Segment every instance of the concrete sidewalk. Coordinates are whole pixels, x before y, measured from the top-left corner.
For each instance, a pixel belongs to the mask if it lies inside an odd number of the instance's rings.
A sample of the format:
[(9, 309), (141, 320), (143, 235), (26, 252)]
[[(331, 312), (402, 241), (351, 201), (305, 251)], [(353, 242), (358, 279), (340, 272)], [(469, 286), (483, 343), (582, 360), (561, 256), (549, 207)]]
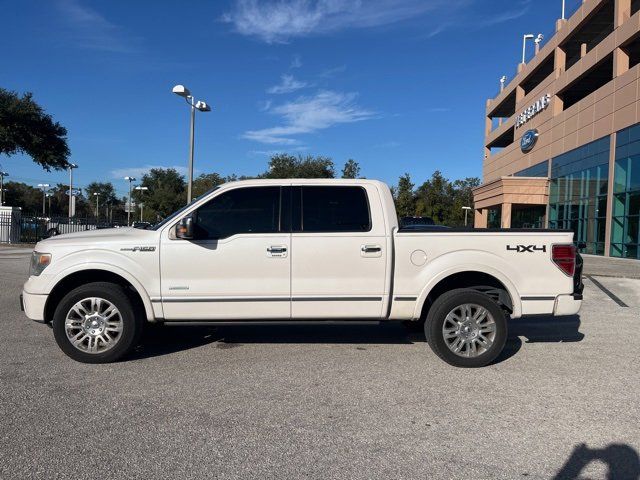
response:
[(13, 258), (26, 257), (30, 256), (33, 250), (33, 246), (30, 246), (26, 244), (0, 244), (0, 258)]
[(640, 279), (640, 260), (626, 259), (583, 254), (584, 264), (584, 275), (603, 276), (609, 277), (630, 278)]

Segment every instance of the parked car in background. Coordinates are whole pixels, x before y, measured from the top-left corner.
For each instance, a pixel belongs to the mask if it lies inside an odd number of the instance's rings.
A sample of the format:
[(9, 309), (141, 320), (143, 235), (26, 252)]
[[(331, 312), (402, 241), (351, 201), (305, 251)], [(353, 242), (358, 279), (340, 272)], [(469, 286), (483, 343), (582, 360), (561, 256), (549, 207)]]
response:
[(508, 319), (531, 315), (570, 315), (578, 312), (582, 302), (581, 262), (573, 242), (573, 232), (548, 230), (416, 229), (399, 226), (392, 196), (387, 184), (371, 180), (251, 180), (227, 183), (203, 195), (151, 229), (95, 230), (56, 236), (38, 243), (33, 254), (30, 276), (24, 286), (21, 303), (29, 318), (52, 323), (54, 336), (61, 349), (74, 360), (91, 363), (113, 362), (133, 350), (146, 322), (252, 322), (340, 320), (404, 321), (423, 326), (429, 345), (440, 358), (457, 367), (477, 367), (489, 364), (501, 353), (507, 337)]
[(153, 226), (152, 225), (152, 224), (148, 222), (137, 221), (132, 223), (132, 227), (140, 229), (147, 229)]
[(431, 226), (436, 224), (433, 219), (429, 217), (413, 216), (407, 216), (401, 218), (400, 222), (400, 226), (404, 228), (412, 226)]

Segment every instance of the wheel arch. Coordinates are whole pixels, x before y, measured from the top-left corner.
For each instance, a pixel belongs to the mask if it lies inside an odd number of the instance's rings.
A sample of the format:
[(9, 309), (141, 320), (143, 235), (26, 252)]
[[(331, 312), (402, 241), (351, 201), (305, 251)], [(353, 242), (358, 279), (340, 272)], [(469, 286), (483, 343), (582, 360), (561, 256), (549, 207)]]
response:
[(496, 272), (489, 272), (476, 268), (472, 269), (447, 272), (434, 279), (421, 293), (416, 306), (416, 318), (425, 318), (432, 304), (439, 296), (448, 291), (461, 288), (467, 288), (479, 291), (492, 297), (506, 313), (519, 318), (521, 310), (520, 299), (515, 288), (508, 279)]
[(109, 270), (98, 268), (88, 268), (86, 269), (74, 271), (69, 273), (57, 281), (48, 296), (45, 304), (44, 315), (44, 320), (47, 324), (52, 321), (55, 310), (59, 302), (68, 292), (81, 285), (96, 282), (107, 282), (116, 284), (121, 286), (125, 289), (135, 308), (144, 313), (147, 320), (154, 321), (155, 317), (150, 300), (143, 287), (134, 280), (126, 278), (122, 274)]

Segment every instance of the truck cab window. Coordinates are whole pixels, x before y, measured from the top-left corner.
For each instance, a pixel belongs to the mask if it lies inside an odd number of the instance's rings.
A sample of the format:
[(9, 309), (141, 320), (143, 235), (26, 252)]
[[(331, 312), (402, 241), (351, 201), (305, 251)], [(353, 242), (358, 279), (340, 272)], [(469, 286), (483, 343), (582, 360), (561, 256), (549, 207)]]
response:
[(361, 186), (338, 186), (334, 187), (314, 186), (305, 187), (302, 190), (302, 231), (307, 232), (365, 232), (371, 230), (371, 223), (369, 207), (366, 192)]
[(248, 188), (239, 188), (224, 193), (214, 198), (198, 209), (195, 215), (195, 239), (224, 239), (236, 234), (251, 233), (277, 233), (279, 229), (280, 187), (252, 187)]

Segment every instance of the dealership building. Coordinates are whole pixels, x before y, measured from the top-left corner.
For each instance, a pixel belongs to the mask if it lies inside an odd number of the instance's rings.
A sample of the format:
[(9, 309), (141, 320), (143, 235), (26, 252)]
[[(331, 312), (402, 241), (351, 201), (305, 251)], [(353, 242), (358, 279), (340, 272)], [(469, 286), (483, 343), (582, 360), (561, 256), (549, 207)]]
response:
[(586, 253), (625, 258), (640, 258), (640, 108), (640, 0), (586, 0), (567, 20), (557, 20), (555, 32), (528, 63), (518, 65), (516, 76), (503, 86), (496, 97), (487, 101), (482, 185), (474, 189), (475, 227), (531, 228), (542, 227), (570, 229), (576, 233), (576, 240), (586, 242)]

